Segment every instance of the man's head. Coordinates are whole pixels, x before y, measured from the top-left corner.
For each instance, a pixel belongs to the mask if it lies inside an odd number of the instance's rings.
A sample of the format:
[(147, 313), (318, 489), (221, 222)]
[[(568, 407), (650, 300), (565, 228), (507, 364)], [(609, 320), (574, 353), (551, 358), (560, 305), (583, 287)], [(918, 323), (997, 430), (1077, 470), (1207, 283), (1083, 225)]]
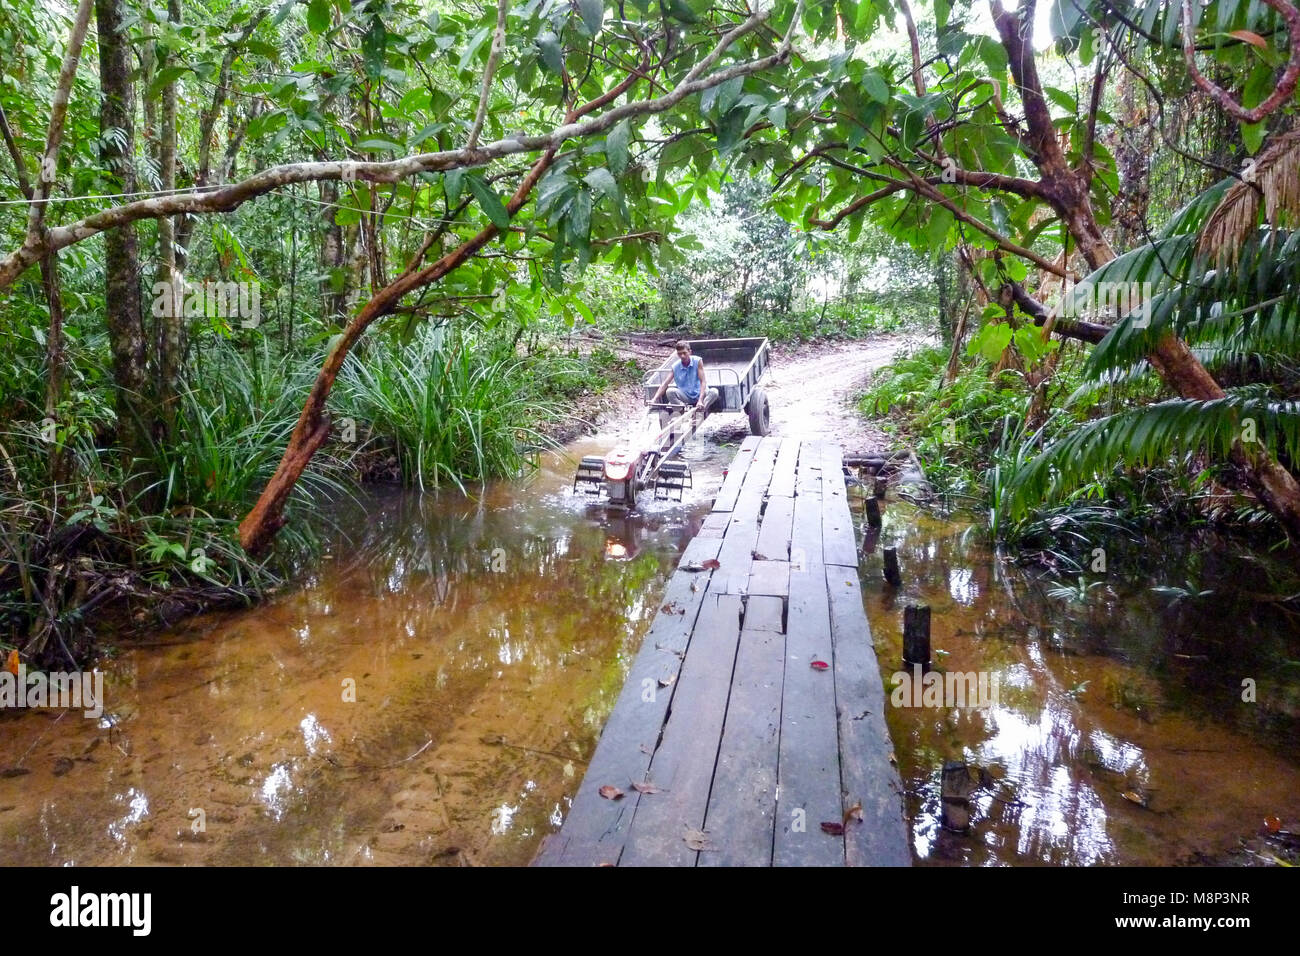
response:
[(680, 340), (675, 344), (675, 348), (678, 358), (685, 364), (689, 362), (691, 355), (690, 345), (684, 340)]

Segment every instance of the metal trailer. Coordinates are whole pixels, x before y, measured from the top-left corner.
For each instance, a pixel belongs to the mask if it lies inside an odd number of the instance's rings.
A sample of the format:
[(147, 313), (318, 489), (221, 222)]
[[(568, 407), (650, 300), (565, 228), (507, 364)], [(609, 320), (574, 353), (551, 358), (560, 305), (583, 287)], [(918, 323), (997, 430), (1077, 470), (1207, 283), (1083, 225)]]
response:
[[(693, 354), (703, 360), (706, 381), (710, 388), (718, 388), (720, 400), (708, 409), (710, 414), (718, 412), (745, 412), (749, 419), (750, 433), (758, 436), (767, 435), (770, 423), (769, 402), (761, 383), (770, 365), (770, 343), (765, 337), (687, 340)], [(645, 398), (650, 401), (664, 380), (671, 377), (673, 363), (678, 361), (674, 355), (647, 375), (643, 382)]]
[[(583, 456), (575, 475), (573, 492), (606, 496), (611, 506), (627, 509), (634, 509), (638, 492), (649, 487), (655, 498), (681, 500), (683, 489), (693, 483), (689, 465), (675, 455), (707, 415), (716, 412), (743, 412), (748, 416), (751, 435), (767, 435), (770, 419), (768, 399), (761, 385), (770, 363), (770, 344), (766, 338), (688, 340), (693, 354), (702, 357), (706, 386), (714, 391), (703, 410), (691, 408), (661, 427), (655, 419), (660, 410), (682, 411), (681, 407), (662, 403), (651, 404), (640, 436), (602, 456)], [(651, 403), (661, 384), (671, 376), (675, 355), (645, 377), (643, 387), (647, 403)]]

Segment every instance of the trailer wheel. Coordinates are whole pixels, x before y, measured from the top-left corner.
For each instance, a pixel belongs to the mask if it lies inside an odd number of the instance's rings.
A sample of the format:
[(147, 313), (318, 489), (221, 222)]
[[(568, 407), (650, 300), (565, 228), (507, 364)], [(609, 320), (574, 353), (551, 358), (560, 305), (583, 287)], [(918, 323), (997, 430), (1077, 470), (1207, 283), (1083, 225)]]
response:
[(746, 407), (749, 423), (750, 434), (756, 436), (764, 436), (768, 434), (770, 427), (770, 408), (768, 399), (763, 389), (759, 387), (753, 390)]

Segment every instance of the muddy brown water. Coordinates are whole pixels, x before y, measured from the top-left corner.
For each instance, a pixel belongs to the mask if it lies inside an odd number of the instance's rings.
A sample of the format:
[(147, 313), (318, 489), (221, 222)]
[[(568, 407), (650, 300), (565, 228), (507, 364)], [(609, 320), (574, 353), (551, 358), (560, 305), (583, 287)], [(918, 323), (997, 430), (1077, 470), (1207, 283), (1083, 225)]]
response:
[[(982, 543), (971, 521), (937, 519), (904, 502), (889, 503), (878, 549), (862, 565), (868, 611), (887, 694), (900, 687), (903, 607), (923, 603), (931, 608), (933, 661), (936, 671), (997, 677), (997, 702), (985, 708), (888, 706), (887, 719), (906, 791), (915, 858), (924, 864), (995, 865), (1004, 863), (1161, 865), (1195, 863), (1270, 863), (1279, 858), (1260, 836), (1269, 817), (1292, 831), (1300, 829), (1300, 632), (1294, 604), (1276, 600), (1299, 591), (1296, 565), (1203, 532), (1169, 531), (1140, 544), (1109, 542), (1107, 572), (1057, 577), (1020, 568)], [(970, 829), (962, 834), (943, 827), (940, 775), (945, 762), (967, 763), (972, 784)], [(898, 593), (884, 583), (879, 546), (897, 546), (904, 581)], [(1096, 564), (1091, 546), (1084, 557), (1089, 568)]]
[[(698, 526), (743, 431), (725, 422), (688, 445), (697, 484), (682, 503), (657, 503), (628, 518), (568, 494), (573, 458), (605, 449), (608, 439), (581, 439), (527, 482), (495, 483), (474, 501), (455, 495), (381, 494), (343, 523), (349, 534), (302, 586), (255, 609), (199, 618), (143, 647), (123, 646), (105, 662), (107, 709), (101, 721), (49, 710), (0, 716), (0, 862), (7, 864), (525, 864), (561, 822), (677, 557)], [(882, 542), (898, 544), (906, 581), (896, 595), (879, 582), (879, 552), (863, 562), (864, 593), (886, 680), (900, 655), (902, 605), (930, 603), (938, 667), (998, 672), (1000, 701), (987, 710), (891, 707), (887, 715), (905, 788), (915, 856), (922, 863), (985, 865), (1028, 863), (1172, 863), (1221, 858), (1274, 814), (1294, 826), (1300, 789), (1296, 714), (1300, 712), (1300, 649), (1285, 603), (1228, 600), (1233, 588), (1266, 591), (1269, 574), (1233, 553), (1165, 541), (1140, 574), (1123, 568), (1073, 597), (1052, 596), (1043, 581), (992, 554), (963, 521), (936, 519), (891, 500)], [(970, 833), (952, 834), (939, 825), (939, 769), (945, 760), (966, 760), (980, 778)], [(1174, 600), (1149, 588), (1190, 578), (1211, 594)], [(1240, 680), (1258, 680), (1258, 703), (1241, 703)]]

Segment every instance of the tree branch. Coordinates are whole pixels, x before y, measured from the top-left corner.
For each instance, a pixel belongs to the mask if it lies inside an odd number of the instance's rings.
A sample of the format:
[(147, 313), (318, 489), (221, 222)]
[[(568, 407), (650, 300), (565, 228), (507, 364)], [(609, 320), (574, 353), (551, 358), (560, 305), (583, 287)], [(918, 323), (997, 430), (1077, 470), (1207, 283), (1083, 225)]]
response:
[(1191, 0), (1182, 0), (1183, 52), (1187, 69), (1196, 86), (1241, 123), (1258, 123), (1284, 104), (1293, 94), (1300, 79), (1300, 10), (1284, 0), (1262, 0), (1286, 21), (1291, 50), (1287, 66), (1274, 91), (1254, 108), (1246, 109), (1226, 91), (1204, 76), (1196, 65)]

